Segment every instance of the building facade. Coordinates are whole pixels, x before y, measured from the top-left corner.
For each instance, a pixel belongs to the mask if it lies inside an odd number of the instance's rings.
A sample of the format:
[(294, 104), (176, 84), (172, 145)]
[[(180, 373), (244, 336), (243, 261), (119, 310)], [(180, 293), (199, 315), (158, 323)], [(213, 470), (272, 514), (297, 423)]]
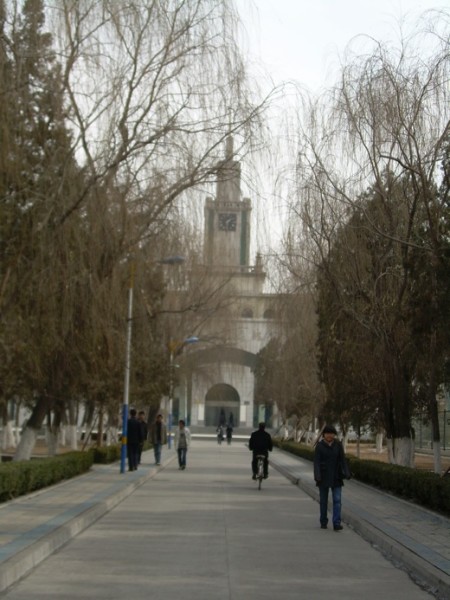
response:
[(202, 269), (205, 277), (223, 290), (223, 307), (215, 312), (195, 333), (199, 338), (198, 343), (185, 348), (176, 361), (180, 368), (177, 372), (178, 386), (174, 392), (173, 418), (185, 418), (191, 426), (210, 427), (231, 421), (234, 427), (252, 427), (260, 420), (273, 421), (273, 406), (256, 406), (255, 401), (255, 379), (254, 370), (258, 353), (278, 331), (277, 295), (264, 293), (265, 276), (261, 256), (257, 255), (252, 265), (250, 261), (251, 199), (241, 197), (241, 176), (240, 163), (234, 159), (232, 139), (228, 138), (225, 159), (220, 165), (215, 197), (206, 199), (204, 209), (204, 253)]

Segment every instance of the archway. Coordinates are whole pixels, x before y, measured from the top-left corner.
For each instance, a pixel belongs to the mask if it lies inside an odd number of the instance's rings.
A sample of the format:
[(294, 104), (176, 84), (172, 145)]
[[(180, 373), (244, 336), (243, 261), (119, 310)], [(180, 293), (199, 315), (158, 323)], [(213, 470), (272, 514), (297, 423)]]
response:
[(239, 412), (240, 400), (239, 395), (235, 388), (227, 384), (217, 384), (210, 388), (206, 395), (205, 402), (205, 426), (213, 426), (217, 427), (221, 421), (228, 424), (231, 418), (233, 426), (239, 425)]

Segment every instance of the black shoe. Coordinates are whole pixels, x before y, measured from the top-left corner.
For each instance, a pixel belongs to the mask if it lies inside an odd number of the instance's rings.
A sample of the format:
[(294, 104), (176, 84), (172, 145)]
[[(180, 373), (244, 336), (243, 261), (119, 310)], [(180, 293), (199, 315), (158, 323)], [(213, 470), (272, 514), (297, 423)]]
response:
[(327, 525), (325, 524), (321, 524), (321, 529), (327, 529)]
[(267, 474), (262, 477), (265, 479), (267, 479), (268, 478), (268, 474)]
[(253, 480), (256, 480), (256, 474), (253, 474), (252, 477)]
[(333, 527), (334, 531), (339, 531), (343, 530), (343, 526), (339, 524), (340, 525), (336, 525)]

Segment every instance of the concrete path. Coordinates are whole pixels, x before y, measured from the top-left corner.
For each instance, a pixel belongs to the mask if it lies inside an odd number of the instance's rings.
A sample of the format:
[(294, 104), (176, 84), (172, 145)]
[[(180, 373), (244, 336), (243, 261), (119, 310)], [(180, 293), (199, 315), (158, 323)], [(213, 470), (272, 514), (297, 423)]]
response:
[[(316, 494), (311, 477), (311, 463), (274, 450), (270, 476), (259, 492), (250, 475), (250, 453), (242, 442), (219, 446), (213, 441), (195, 441), (188, 454), (188, 469), (179, 472), (174, 453), (166, 450), (162, 467), (152, 466), (152, 452), (145, 453), (139, 471), (120, 475), (118, 465), (98, 466), (90, 473), (41, 492), (0, 506), (0, 584), (4, 597), (13, 600), (62, 600), (116, 598), (182, 600), (323, 599), (324, 594), (348, 600), (389, 598), (415, 600), (431, 598), (430, 584), (436, 597), (449, 598), (449, 520), (372, 490), (355, 482), (346, 483), (343, 494), (344, 516), (351, 526), (340, 532), (319, 529), (317, 502), (310, 496)], [(421, 587), (365, 539), (376, 534), (390, 548), (392, 536), (399, 548), (405, 548), (402, 559), (405, 564), (410, 544), (426, 549), (433, 559), (441, 557), (440, 569), (430, 562), (431, 577), (424, 578), (425, 568), (409, 565), (421, 582)]]

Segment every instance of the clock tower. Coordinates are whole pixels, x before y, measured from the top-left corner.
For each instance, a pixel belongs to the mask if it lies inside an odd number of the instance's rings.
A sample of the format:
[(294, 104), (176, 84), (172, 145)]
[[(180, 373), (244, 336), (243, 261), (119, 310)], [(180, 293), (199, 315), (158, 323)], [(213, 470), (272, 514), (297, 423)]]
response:
[(218, 166), (218, 176), (216, 198), (207, 198), (205, 205), (205, 264), (220, 267), (241, 267), (249, 265), (250, 223), (251, 204), (248, 198), (241, 199), (240, 183), (241, 179), (240, 163), (233, 158), (233, 141), (230, 135), (226, 143), (226, 157)]

